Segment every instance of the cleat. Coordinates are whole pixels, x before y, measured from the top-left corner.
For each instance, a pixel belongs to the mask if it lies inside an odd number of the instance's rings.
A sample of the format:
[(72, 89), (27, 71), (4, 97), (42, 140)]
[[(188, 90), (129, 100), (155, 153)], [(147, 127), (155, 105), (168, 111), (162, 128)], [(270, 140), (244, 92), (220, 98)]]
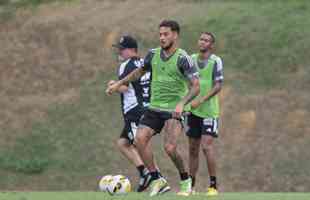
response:
[(171, 190), (170, 186), (167, 184), (167, 186), (166, 186), (159, 191), (159, 194), (163, 194)]
[(180, 190), (177, 194), (177, 195), (184, 196), (189, 196), (191, 194), (192, 190), (192, 182), (191, 178), (187, 178), (189, 179), (180, 182)]
[(162, 194), (170, 190), (170, 186), (169, 188), (167, 181), (163, 178), (162, 177), (158, 179), (152, 181), (150, 185), (151, 189), (150, 196), (152, 196), (150, 197), (155, 196), (159, 194)]
[(151, 173), (146, 173), (148, 174), (144, 174), (143, 176), (140, 176), (139, 185), (138, 184), (137, 192), (142, 192), (147, 189), (151, 182), (152, 178), (150, 174)]
[(217, 189), (213, 188), (214, 187), (209, 187), (207, 192), (207, 196), (217, 196), (218, 194), (218, 193)]

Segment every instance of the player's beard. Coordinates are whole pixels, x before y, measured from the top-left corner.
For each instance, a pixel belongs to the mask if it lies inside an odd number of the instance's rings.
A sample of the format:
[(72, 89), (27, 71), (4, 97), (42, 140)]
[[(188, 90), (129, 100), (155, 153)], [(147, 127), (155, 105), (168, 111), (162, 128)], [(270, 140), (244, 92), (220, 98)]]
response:
[(162, 47), (163, 50), (168, 51), (174, 44), (173, 40), (171, 43), (170, 41), (170, 45), (169, 43), (166, 47)]
[(207, 48), (203, 48), (205, 49), (200, 49), (200, 53), (205, 53), (210, 49)]

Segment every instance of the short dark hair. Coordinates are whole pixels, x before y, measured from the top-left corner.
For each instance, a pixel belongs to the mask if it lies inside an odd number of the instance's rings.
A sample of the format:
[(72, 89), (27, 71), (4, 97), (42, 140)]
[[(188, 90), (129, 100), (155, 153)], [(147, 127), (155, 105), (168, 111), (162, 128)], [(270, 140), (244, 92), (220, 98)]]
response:
[(162, 27), (168, 27), (173, 31), (178, 33), (179, 35), (180, 31), (180, 27), (178, 23), (179, 22), (177, 22), (173, 20), (164, 20), (159, 24), (159, 28)]
[(215, 35), (213, 33), (209, 32), (204, 32), (201, 34), (205, 34), (210, 36), (212, 40), (212, 43), (215, 43)]

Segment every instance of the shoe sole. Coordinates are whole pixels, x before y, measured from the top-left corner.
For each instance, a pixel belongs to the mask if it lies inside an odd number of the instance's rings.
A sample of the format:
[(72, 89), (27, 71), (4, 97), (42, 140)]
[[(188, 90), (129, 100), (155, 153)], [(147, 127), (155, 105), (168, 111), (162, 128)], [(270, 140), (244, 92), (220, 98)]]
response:
[(177, 193), (178, 196), (190, 196), (192, 194), (190, 193)]
[(170, 186), (166, 186), (162, 188), (158, 193), (159, 194), (163, 194), (171, 190)]
[(169, 191), (171, 190), (169, 189), (171, 189), (169, 185), (164, 185), (166, 186), (161, 187), (157, 193), (151, 194), (150, 193), (150, 197), (151, 197), (163, 194)]
[(206, 196), (210, 197), (214, 196), (218, 196), (218, 194), (206, 194)]

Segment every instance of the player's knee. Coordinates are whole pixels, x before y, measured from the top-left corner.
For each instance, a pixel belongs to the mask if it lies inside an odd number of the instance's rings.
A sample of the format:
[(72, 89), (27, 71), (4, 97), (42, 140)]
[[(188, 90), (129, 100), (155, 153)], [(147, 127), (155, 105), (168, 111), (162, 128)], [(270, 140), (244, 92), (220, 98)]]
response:
[(195, 146), (190, 146), (189, 151), (190, 151), (190, 155), (197, 157), (199, 153), (199, 147)]
[(166, 152), (168, 155), (174, 154), (176, 151), (176, 145), (168, 143), (167, 145), (166, 143), (164, 147)]
[(123, 139), (121, 139), (117, 140), (116, 144), (117, 142), (117, 146), (120, 150), (121, 149), (125, 148), (129, 145), (125, 143)]
[(211, 142), (211, 144), (204, 143), (206, 144), (202, 144), (202, 149), (204, 153), (209, 153), (213, 150), (213, 146)]
[(143, 134), (138, 134), (137, 136), (136, 134), (135, 141), (135, 145), (138, 146), (145, 146), (146, 144), (146, 140), (147, 140), (144, 136)]

